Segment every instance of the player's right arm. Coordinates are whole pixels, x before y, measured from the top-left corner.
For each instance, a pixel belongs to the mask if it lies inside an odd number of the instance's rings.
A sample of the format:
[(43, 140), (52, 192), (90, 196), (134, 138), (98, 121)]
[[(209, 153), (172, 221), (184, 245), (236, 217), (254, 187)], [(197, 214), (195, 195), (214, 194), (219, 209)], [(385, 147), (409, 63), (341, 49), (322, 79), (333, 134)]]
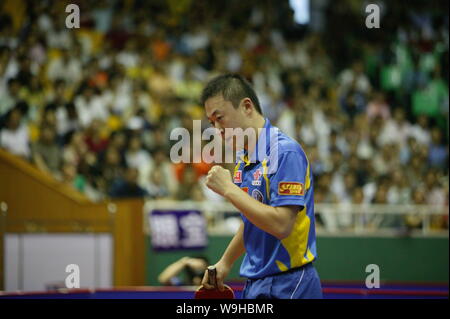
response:
[[(223, 283), (234, 263), (245, 251), (244, 240), (243, 236), (244, 230), (244, 225), (242, 221), (241, 224), (237, 232), (233, 238), (219, 261), (215, 264), (217, 275), (216, 273), (217, 286), (219, 290), (223, 290)], [(215, 287), (208, 284), (208, 271), (206, 270), (202, 281), (202, 285), (207, 289), (212, 289)]]

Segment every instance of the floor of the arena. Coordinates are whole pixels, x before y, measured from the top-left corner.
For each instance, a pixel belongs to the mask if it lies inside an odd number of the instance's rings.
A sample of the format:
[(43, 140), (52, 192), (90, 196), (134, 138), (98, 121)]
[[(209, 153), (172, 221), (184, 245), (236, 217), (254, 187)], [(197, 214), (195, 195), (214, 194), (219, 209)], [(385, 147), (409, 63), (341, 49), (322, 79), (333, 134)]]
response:
[[(57, 291), (35, 292), (0, 292), (0, 299), (99, 299), (193, 299), (194, 295), (195, 287), (123, 287), (111, 289), (62, 289)], [(448, 299), (448, 284), (394, 283), (384, 284), (377, 288), (368, 289), (364, 284), (359, 283), (343, 282), (339, 283), (333, 282), (322, 283), (323, 289), (324, 299)], [(231, 284), (237, 299), (241, 298), (243, 288), (243, 284)]]

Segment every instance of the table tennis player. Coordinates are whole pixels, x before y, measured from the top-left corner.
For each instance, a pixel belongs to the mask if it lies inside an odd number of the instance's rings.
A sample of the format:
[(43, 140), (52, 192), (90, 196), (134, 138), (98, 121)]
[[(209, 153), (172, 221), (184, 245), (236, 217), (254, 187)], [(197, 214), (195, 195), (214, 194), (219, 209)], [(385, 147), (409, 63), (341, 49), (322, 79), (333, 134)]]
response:
[[(246, 299), (267, 298), (293, 299), (314, 298), (322, 298), (322, 291), (319, 276), (313, 264), (317, 257), (314, 214), (313, 183), (310, 164), (305, 153), (299, 143), (277, 130), (262, 113), (259, 101), (252, 87), (241, 75), (225, 74), (216, 77), (206, 84), (201, 97), (208, 118), (212, 126), (219, 130), (224, 141), (236, 149), (236, 145), (225, 134), (225, 128), (255, 129), (257, 138), (256, 145), (244, 144), (244, 148), (236, 162), (233, 179), (229, 171), (217, 165), (211, 168), (206, 179), (206, 186), (229, 201), (240, 211), (243, 222), (220, 259), (215, 265), (217, 272), (217, 287), (223, 290), (223, 283), (234, 263), (241, 255), (246, 253), (240, 268), (240, 275), (247, 278), (242, 297)], [(262, 132), (274, 132), (277, 151), (276, 157), (271, 152), (274, 147), (273, 139), (265, 138), (266, 157), (262, 158), (256, 150), (260, 147)], [(208, 284), (208, 273), (206, 271), (201, 284), (209, 290), (215, 288)], [(269, 169), (277, 160), (276, 170)]]

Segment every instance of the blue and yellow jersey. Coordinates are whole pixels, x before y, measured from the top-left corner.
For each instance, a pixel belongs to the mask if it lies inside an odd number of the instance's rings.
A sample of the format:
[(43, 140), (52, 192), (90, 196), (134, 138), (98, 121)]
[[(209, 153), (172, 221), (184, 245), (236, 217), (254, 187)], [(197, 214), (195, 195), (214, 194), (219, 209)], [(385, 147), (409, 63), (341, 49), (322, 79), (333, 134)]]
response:
[[(275, 274), (299, 267), (311, 262), (317, 258), (314, 214), (313, 181), (308, 160), (300, 144), (271, 125), (267, 118), (263, 130), (276, 132), (273, 139), (265, 138), (266, 156), (252, 155), (250, 159), (245, 154), (240, 156), (234, 170), (234, 183), (251, 196), (261, 202), (274, 207), (296, 205), (299, 209), (294, 227), (290, 235), (286, 238), (281, 240), (255, 226), (242, 213), (241, 216), (244, 222), (244, 241), (246, 252), (240, 271), (241, 276), (253, 279)], [(257, 148), (261, 147), (260, 143), (262, 139), (258, 137)], [(276, 166), (272, 166), (274, 160), (278, 161)], [(273, 152), (275, 142), (277, 151)]]

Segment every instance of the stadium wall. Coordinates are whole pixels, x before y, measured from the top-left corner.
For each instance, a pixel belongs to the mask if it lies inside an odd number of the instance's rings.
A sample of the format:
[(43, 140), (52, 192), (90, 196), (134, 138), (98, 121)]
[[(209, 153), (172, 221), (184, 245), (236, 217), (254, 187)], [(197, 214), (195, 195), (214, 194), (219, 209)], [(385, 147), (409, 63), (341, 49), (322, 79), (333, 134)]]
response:
[[(431, 283), (448, 283), (449, 265), (449, 238), (413, 237), (398, 238), (388, 237), (336, 237), (322, 236), (317, 239), (319, 257), (315, 264), (322, 281), (329, 281), (364, 282), (369, 273), (365, 272), (367, 264), (377, 264), (380, 269), (380, 282)], [(193, 256), (206, 255), (212, 263), (219, 259), (232, 237), (224, 236), (210, 236), (208, 247), (204, 250), (168, 252), (160, 252), (156, 253), (152, 250), (150, 238), (146, 237), (146, 285), (158, 285), (157, 276), (163, 269), (171, 263), (186, 255)], [(229, 275), (229, 281), (243, 280), (239, 276), (239, 267), (242, 257), (235, 264)]]

